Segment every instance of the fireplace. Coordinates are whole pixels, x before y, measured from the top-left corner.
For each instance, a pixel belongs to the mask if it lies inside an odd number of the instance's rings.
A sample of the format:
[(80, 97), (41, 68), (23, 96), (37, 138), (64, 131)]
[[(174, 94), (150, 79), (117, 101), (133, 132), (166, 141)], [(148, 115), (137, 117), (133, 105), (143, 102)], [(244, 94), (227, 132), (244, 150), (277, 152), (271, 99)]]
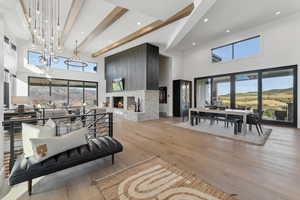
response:
[[(107, 112), (112, 112), (118, 115), (123, 117), (125, 119), (133, 121), (138, 121), (155, 120), (159, 119), (159, 90), (138, 90), (136, 91), (126, 91), (107, 93), (106, 94), (107, 101), (109, 101), (109, 106), (105, 108)], [(135, 107), (138, 106), (140, 112), (134, 112), (136, 111)]]
[(123, 109), (124, 107), (124, 97), (113, 97), (113, 102), (114, 108), (118, 108)]

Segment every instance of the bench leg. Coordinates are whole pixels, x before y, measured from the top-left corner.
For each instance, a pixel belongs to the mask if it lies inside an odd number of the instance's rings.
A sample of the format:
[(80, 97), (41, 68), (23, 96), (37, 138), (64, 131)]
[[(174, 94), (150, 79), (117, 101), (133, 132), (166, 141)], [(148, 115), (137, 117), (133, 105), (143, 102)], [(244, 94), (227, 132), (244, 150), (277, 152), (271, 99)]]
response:
[(28, 195), (31, 196), (32, 194), (32, 180), (29, 180), (28, 183)]
[(114, 165), (114, 154), (112, 154), (112, 165)]

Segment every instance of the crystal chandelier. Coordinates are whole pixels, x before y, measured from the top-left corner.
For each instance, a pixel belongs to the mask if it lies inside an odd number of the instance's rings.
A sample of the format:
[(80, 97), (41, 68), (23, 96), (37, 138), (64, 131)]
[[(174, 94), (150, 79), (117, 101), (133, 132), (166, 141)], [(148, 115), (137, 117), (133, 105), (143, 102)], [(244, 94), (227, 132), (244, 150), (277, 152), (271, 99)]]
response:
[(42, 52), (42, 56), (40, 56), (40, 62), (45, 64), (50, 65), (51, 61), (55, 62), (57, 59), (54, 54), (62, 48), (62, 37), (60, 28), (61, 25), (60, 0), (28, 0), (28, 16), (29, 26), (31, 30), (32, 34), (32, 43), (33, 47), (38, 49)]
[(74, 55), (68, 59), (64, 61), (65, 64), (69, 66), (75, 67), (79, 67), (84, 68), (82, 67), (87, 67), (88, 65), (87, 63), (82, 61), (78, 55), (77, 39), (75, 42), (75, 48)]

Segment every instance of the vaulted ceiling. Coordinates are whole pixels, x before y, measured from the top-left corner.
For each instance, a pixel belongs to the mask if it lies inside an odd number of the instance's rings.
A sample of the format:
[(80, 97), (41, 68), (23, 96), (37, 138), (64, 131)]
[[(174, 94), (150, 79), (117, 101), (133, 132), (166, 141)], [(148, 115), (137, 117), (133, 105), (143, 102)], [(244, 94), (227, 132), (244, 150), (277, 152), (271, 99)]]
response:
[[(110, 1), (104, 0), (61, 0), (62, 20), (62, 24), (64, 24), (64, 48), (68, 50), (73, 50), (75, 46), (75, 42), (77, 39), (79, 46), (79, 51), (88, 54), (95, 53), (134, 33), (151, 24), (165, 21), (193, 3), (193, 0), (166, 0), (163, 2), (160, 0), (142, 1), (138, 0), (130, 0), (124, 1), (114, 0)], [(169, 36), (176, 28), (176, 22), (168, 27), (162, 28), (163, 26), (159, 23), (159, 27), (151, 27), (155, 29), (161, 28), (161, 30), (155, 33), (156, 37), (148, 36), (145, 42), (149, 42), (165, 46)], [(27, 13), (28, 0), (19, 0), (24, 5), (24, 12)], [(188, 15), (194, 9), (190, 9)], [(148, 26), (146, 31), (150, 33)], [(159, 32), (164, 35), (156, 35)], [(127, 40), (121, 44), (126, 44)], [(173, 19), (172, 23), (177, 21)], [(144, 33), (139, 36), (146, 35)], [(136, 37), (133, 39), (137, 39), (140, 37)], [(169, 22), (164, 25), (170, 24)]]
[[(79, 48), (80, 52), (91, 55), (97, 56), (101, 54), (105, 56), (136, 45), (147, 42), (157, 45), (162, 49), (173, 48), (180, 50), (191, 48), (193, 42), (200, 44), (212, 40), (225, 34), (226, 29), (236, 32), (244, 29), (262, 24), (299, 11), (300, 9), (300, 0), (254, 0), (250, 1), (246, 0), (153, 0), (149, 1), (137, 0), (60, 0), (62, 7), (62, 20), (64, 24), (64, 47), (68, 50), (74, 50), (75, 40), (78, 40)], [(0, 14), (4, 12), (11, 28), (16, 33), (17, 37), (30, 39), (30, 35), (22, 10), (21, 2), (26, 6), (29, 0), (0, 0)], [(273, 13), (278, 11), (282, 13), (278, 16)], [(208, 22), (204, 23), (203, 18), (208, 18)]]
[[(218, 0), (211, 8), (203, 17), (184, 38), (177, 47), (177, 49), (185, 50), (188, 49), (193, 48), (193, 43), (196, 43), (198, 45), (204, 44), (208, 42), (227, 35), (232, 34), (267, 23), (274, 20), (277, 20), (300, 11), (300, 0)], [(205, 18), (209, 20), (206, 24), (204, 21)], [(226, 30), (230, 30), (230, 33), (226, 33)]]

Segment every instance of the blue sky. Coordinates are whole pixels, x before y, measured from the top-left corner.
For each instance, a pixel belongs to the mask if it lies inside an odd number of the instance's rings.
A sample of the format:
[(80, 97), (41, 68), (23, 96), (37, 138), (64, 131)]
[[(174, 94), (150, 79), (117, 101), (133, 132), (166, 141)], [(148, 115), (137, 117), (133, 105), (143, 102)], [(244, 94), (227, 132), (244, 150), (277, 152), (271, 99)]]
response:
[[(251, 39), (236, 43), (232, 45), (226, 46), (213, 50), (213, 53), (217, 55), (222, 58), (222, 61), (227, 61), (232, 60), (233, 55), (232, 51), (234, 48), (234, 59), (242, 58), (257, 55), (260, 51), (260, 37), (256, 37)], [(282, 89), (291, 88), (293, 85), (293, 76), (281, 76), (283, 77), (265, 78), (263, 80), (263, 90)], [(242, 93), (253, 92), (257, 91), (258, 85), (257, 80), (245, 80), (243, 81), (238, 81), (236, 87), (237, 93)], [(225, 95), (230, 93), (230, 83), (229, 82), (225, 83), (219, 83), (217, 87), (218, 87), (218, 95)]]
[[(32, 64), (38, 66), (44, 66), (44, 64), (40, 62), (40, 57), (42, 54), (29, 51), (28, 52), (29, 64)], [(62, 57), (58, 56), (57, 58), (58, 58), (57, 62), (50, 63), (52, 68), (61, 69), (68, 69), (68, 66), (64, 63), (67, 58)], [(97, 63), (83, 61), (89, 66), (85, 67), (85, 71), (93, 72), (94, 71), (94, 67), (97, 67)], [(69, 69), (72, 70), (78, 71), (82, 71), (82, 68), (76, 67), (71, 67), (70, 65)]]
[(251, 56), (256, 55), (260, 52), (260, 38), (258, 37), (255, 38), (251, 39), (233, 44), (234, 45), (230, 45), (219, 48), (213, 50), (213, 53), (218, 56), (221, 57), (223, 62), (226, 61), (232, 60), (233, 55), (232, 50), (232, 46), (234, 50), (234, 59), (242, 58)]

